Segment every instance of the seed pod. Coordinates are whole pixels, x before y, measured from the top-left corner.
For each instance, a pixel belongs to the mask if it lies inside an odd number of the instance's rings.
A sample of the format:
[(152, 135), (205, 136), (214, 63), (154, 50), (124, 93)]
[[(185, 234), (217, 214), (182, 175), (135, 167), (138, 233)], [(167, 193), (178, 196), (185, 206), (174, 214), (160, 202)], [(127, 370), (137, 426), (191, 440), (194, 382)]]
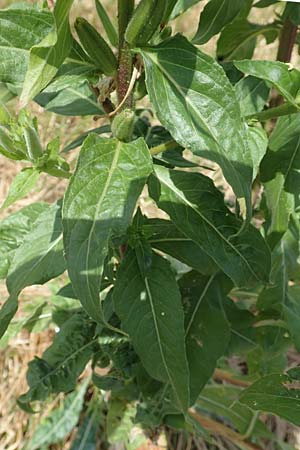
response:
[(88, 55), (93, 61), (98, 68), (106, 75), (110, 76), (115, 74), (117, 70), (117, 60), (114, 54), (109, 46), (106, 42), (93, 26), (83, 18), (77, 18), (75, 22), (75, 28), (81, 43)]
[(147, 43), (151, 38), (157, 29), (159, 25), (162, 21), (165, 14), (167, 4), (166, 4), (165, 0), (141, 0), (141, 1), (135, 10), (126, 30), (125, 37), (126, 41), (132, 46), (137, 45), (143, 45)]
[(124, 109), (120, 114), (115, 117), (112, 123), (111, 128), (114, 137), (115, 137), (121, 141), (125, 142), (129, 142), (131, 139), (133, 131), (134, 124), (134, 120), (135, 116), (133, 111), (129, 109)]

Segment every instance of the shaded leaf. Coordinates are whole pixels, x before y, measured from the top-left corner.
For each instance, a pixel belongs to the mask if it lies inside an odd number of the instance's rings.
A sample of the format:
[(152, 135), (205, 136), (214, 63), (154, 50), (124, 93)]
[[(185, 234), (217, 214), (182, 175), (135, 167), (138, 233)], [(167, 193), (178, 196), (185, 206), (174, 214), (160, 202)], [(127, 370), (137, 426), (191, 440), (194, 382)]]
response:
[(230, 331), (229, 324), (223, 312), (217, 305), (222, 305), (227, 292), (221, 279), (214, 275), (210, 277), (199, 276), (197, 273), (191, 272), (182, 277), (179, 282), (184, 302), (186, 304), (185, 323), (186, 344), (188, 361), (190, 374), (190, 405), (194, 404), (199, 394), (211, 377), (216, 366), (219, 358), (225, 354), (230, 340)]
[(92, 415), (87, 415), (82, 423), (79, 428), (77, 432), (71, 447), (71, 450), (96, 450), (97, 442), (97, 432), (99, 427), (98, 423), (98, 419), (95, 413), (90, 414)]
[(168, 262), (161, 257), (154, 254), (152, 258), (152, 265), (144, 279), (140, 272), (138, 262), (132, 250), (126, 256), (117, 274), (117, 278), (113, 294), (115, 309), (121, 320), (123, 329), (129, 333), (135, 349), (147, 371), (153, 378), (170, 384), (173, 390), (177, 405), (183, 410), (187, 409), (189, 400), (188, 385), (188, 371), (184, 341), (184, 319), (179, 290), (173, 273)]

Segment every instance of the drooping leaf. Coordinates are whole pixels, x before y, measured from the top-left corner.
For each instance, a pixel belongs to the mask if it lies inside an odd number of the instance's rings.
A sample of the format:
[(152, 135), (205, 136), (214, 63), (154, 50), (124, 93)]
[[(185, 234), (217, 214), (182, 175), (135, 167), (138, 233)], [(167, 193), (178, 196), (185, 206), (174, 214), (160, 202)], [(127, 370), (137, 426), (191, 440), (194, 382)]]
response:
[(271, 222), (268, 230), (269, 240), (271, 247), (275, 245), (286, 230), (288, 226), (290, 215), (292, 214), (300, 196), (300, 178), (299, 174), (300, 164), (300, 142), (299, 137), (300, 129), (299, 114), (283, 117), (279, 119), (269, 141), (269, 150), (261, 164), (261, 178), (265, 186), (265, 191), (267, 203), (271, 214)]
[(7, 196), (1, 207), (1, 209), (7, 208), (17, 201), (24, 197), (32, 191), (36, 184), (38, 180), (40, 173), (37, 169), (33, 168), (26, 168), (21, 171), (14, 179), (11, 185)]
[(7, 287), (10, 295), (0, 311), (0, 338), (4, 333), (9, 323), (17, 310), (18, 304), (18, 296), (22, 289), (33, 284), (43, 284), (59, 275), (65, 270), (66, 266), (63, 254), (61, 212), (60, 204), (54, 204), (47, 209), (39, 218), (35, 223), (34, 226), (26, 236), (23, 242), (15, 252), (9, 268), (7, 279)]
[(90, 320), (81, 310), (75, 313), (63, 324), (61, 329), (55, 337), (51, 346), (46, 349), (41, 358), (37, 357), (29, 363), (27, 374), (27, 380), (29, 387), (28, 392), (19, 397), (18, 404), (25, 409), (31, 402), (39, 400), (45, 400), (51, 393), (68, 392), (72, 390), (76, 385), (77, 380), (93, 353), (96, 344), (95, 337), (95, 323)]
[(263, 61), (245, 60), (243, 61), (235, 61), (234, 64), (242, 72), (264, 80), (276, 88), (288, 102), (297, 106), (296, 97), (298, 92), (300, 81), (300, 72), (295, 69), (291, 69), (288, 64), (277, 61)]
[(207, 277), (199, 276), (196, 272), (191, 272), (182, 277), (179, 282), (184, 302), (188, 305), (186, 313), (185, 328), (187, 353), (190, 375), (190, 405), (194, 404), (199, 394), (211, 377), (216, 366), (218, 359), (225, 354), (230, 340), (230, 331), (229, 324), (223, 312), (217, 305), (223, 303), (226, 292), (222, 283), (221, 279), (214, 275)]
[(34, 225), (35, 222), (44, 211), (50, 206), (45, 203), (39, 202), (25, 207), (3, 219), (0, 223), (0, 278), (5, 278), (15, 250), (21, 245), (26, 235)]
[(226, 179), (232, 187), (244, 211), (245, 205), (249, 216), (251, 211), (250, 192), (250, 187), (252, 179), (252, 166), (251, 157), (247, 144), (245, 125), (242, 120), (239, 106), (233, 89), (222, 68), (210, 57), (201, 52), (179, 34), (155, 47), (140, 50), (144, 60), (146, 72), (146, 81), (150, 99), (161, 122), (179, 144), (190, 149), (196, 154), (217, 162), (221, 167)]
[(268, 44), (274, 41), (278, 35), (279, 31), (278, 27), (276, 25), (272, 24), (261, 25), (248, 22), (246, 19), (240, 19), (233, 22), (224, 28), (217, 43), (217, 53), (218, 57), (228, 60), (241, 59), (250, 59), (253, 55), (257, 41), (258, 36), (263, 35), (267, 43)]
[(0, 46), (1, 52), (0, 75), (0, 81), (7, 83), (11, 83), (15, 85), (21, 85), (24, 79), (28, 64), (29, 56), (29, 52), (32, 46), (36, 45), (46, 37), (54, 29), (54, 22), (52, 14), (48, 11), (39, 11), (35, 7), (27, 5), (27, 9), (18, 9), (12, 8), (0, 10)]
[(225, 207), (222, 194), (215, 188), (211, 180), (201, 174), (166, 169), (160, 165), (155, 168), (155, 173), (160, 183), (161, 192), (158, 202), (159, 207), (167, 212), (178, 229), (185, 235), (196, 243), (204, 252), (208, 254), (223, 271), (239, 286), (244, 286), (268, 281), (270, 266), (270, 252), (259, 231), (250, 226), (240, 235), (236, 235), (240, 227), (240, 221)]
[(253, 114), (262, 110), (267, 102), (270, 90), (265, 81), (255, 77), (249, 76), (243, 78), (235, 85), (235, 89), (236, 95), (240, 105), (241, 113), (245, 116)]
[(203, 44), (209, 41), (211, 37), (217, 34), (221, 31), (224, 26), (233, 21), (235, 17), (239, 14), (244, 5), (243, 0), (212, 0), (208, 2), (200, 16), (200, 20), (197, 32), (192, 41), (196, 44)]
[(179, 290), (168, 262), (161, 257), (154, 254), (152, 258), (152, 263), (145, 279), (140, 272), (138, 262), (134, 252), (130, 251), (126, 256), (117, 274), (117, 279), (113, 294), (115, 309), (121, 320), (123, 329), (129, 333), (136, 351), (149, 374), (156, 379), (168, 383), (172, 388), (176, 401), (177, 406), (182, 410), (186, 410), (189, 402), (188, 381), (188, 371), (184, 341), (184, 319)]
[(254, 383), (240, 394), (239, 400), (249, 406), (251, 409), (269, 412), (279, 416), (298, 426), (300, 422), (300, 408), (299, 369), (295, 368), (283, 375), (281, 374), (273, 374), (263, 377)]
[(152, 164), (149, 151), (143, 139), (139, 139), (131, 143), (126, 144), (114, 139), (101, 138), (96, 135), (90, 135), (85, 142), (81, 150), (76, 171), (72, 178), (65, 197), (63, 211), (64, 235), (64, 242), (69, 274), (74, 290), (87, 312), (97, 321), (103, 321), (99, 297), (99, 293), (104, 263), (108, 250), (109, 241), (112, 237), (124, 234), (130, 223), (137, 200), (152, 169)]
[(34, 432), (32, 437), (25, 447), (26, 450), (37, 450), (44, 446), (48, 447), (49, 445), (58, 443), (64, 439), (73, 429), (77, 424), (83, 406), (84, 398), (88, 383), (88, 378), (79, 387), (77, 390), (67, 396), (58, 408), (51, 411), (44, 419), (43, 418)]
[(20, 100), (23, 107), (42, 90), (53, 78), (69, 53), (72, 45), (72, 40), (69, 23), (69, 12), (74, 0), (57, 0), (55, 4), (54, 13), (55, 27), (41, 42), (31, 47), (30, 54), (29, 63), (25, 78)]

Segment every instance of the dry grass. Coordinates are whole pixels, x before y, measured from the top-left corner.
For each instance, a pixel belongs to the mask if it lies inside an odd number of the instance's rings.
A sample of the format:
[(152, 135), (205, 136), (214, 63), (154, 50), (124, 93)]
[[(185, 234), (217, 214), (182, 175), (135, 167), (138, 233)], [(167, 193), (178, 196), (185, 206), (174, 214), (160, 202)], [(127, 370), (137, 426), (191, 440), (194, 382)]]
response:
[[(2, 374), (0, 382), (0, 450), (21, 450), (25, 442), (31, 435), (42, 415), (44, 414), (56, 404), (57, 400), (47, 405), (42, 413), (30, 417), (16, 406), (16, 398), (27, 390), (26, 376), (27, 363), (36, 355), (40, 356), (49, 345), (53, 336), (53, 329), (36, 334), (30, 334), (24, 331), (11, 341), (5, 351), (0, 351), (0, 373)], [(56, 135), (61, 137), (62, 146), (84, 131), (95, 126), (92, 118), (66, 118), (47, 112), (35, 104), (30, 104), (30, 110), (39, 118), (39, 129), (42, 141), (45, 144)], [(2, 215), (5, 215), (30, 203), (41, 200), (53, 202), (62, 196), (67, 183), (63, 180), (59, 181), (49, 176), (43, 175), (36, 190), (28, 196), (14, 205)], [(0, 205), (6, 196), (10, 185), (13, 179), (23, 166), (22, 164), (9, 161), (0, 156)], [(203, 1), (180, 19), (175, 28), (182, 31), (191, 36), (197, 27), (199, 13), (207, 1)], [(79, 15), (84, 16), (99, 27), (99, 22), (94, 11), (92, 0), (77, 0), (72, 11), (73, 18)], [(262, 38), (254, 56), (259, 59), (274, 59), (276, 54), (276, 43), (266, 47)], [(49, 296), (50, 292), (47, 287), (37, 288), (26, 289), (26, 293), (22, 295), (20, 313), (22, 315), (22, 306), (34, 296), (39, 295)], [(261, 22), (265, 22), (270, 20), (272, 9), (268, 8), (262, 17), (261, 10), (254, 11), (252, 19)], [(277, 433), (283, 437), (290, 433), (290, 429), (285, 422), (277, 421), (274, 427)], [(107, 0), (103, 2), (111, 9), (112, 17), (116, 17), (115, 0)], [(204, 46), (204, 51), (214, 54), (215, 38), (210, 43)], [(5, 287), (0, 285), (0, 304), (4, 301), (6, 294)], [(0, 9), (15, 2), (15, 0), (0, 0)], [(68, 443), (50, 448), (54, 450), (64, 450), (68, 448)], [(18, 111), (18, 102), (12, 102), (9, 107), (12, 112)], [(230, 444), (219, 441), (219, 448), (230, 449)], [(203, 442), (197, 442), (198, 449), (203, 449), (207, 448)], [(298, 64), (298, 56), (295, 51), (293, 59), (294, 64)], [(75, 156), (70, 156), (72, 163)], [(165, 444), (159, 447), (164, 448)], [(155, 448), (150, 446), (146, 448)]]

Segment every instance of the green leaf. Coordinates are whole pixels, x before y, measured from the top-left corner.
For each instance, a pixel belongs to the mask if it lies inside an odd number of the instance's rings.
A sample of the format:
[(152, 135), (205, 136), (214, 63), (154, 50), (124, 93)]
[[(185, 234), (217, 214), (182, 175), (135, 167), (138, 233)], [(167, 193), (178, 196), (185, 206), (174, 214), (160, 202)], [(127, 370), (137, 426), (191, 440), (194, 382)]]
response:
[(190, 272), (181, 278), (179, 282), (183, 298), (184, 304), (189, 305), (185, 314), (186, 318), (185, 328), (187, 353), (190, 375), (190, 405), (194, 404), (199, 394), (205, 385), (210, 379), (217, 364), (218, 359), (225, 354), (230, 340), (230, 329), (229, 324), (222, 310), (218, 307), (218, 303), (222, 306), (226, 293), (221, 279), (213, 275), (210, 277), (204, 277), (194, 272)]
[(262, 111), (262, 110), (267, 102), (269, 95), (270, 89), (264, 81), (255, 77), (250, 76), (242, 78), (235, 86), (236, 95), (240, 105), (242, 115), (246, 116)]
[[(239, 403), (238, 399), (241, 389), (239, 388), (222, 384), (220, 384), (206, 386), (198, 398), (197, 404), (200, 408), (213, 414), (217, 414), (221, 420), (228, 419), (237, 430), (243, 435), (250, 429), (253, 418), (253, 411), (244, 404)], [(272, 434), (261, 421), (257, 420), (255, 423), (251, 436), (262, 437), (272, 439)]]
[(54, 22), (52, 14), (48, 11), (39, 11), (37, 8), (28, 6), (26, 9), (0, 9), (0, 45), (1, 53), (0, 76), (0, 80), (6, 83), (11, 83), (15, 85), (21, 85), (24, 79), (28, 64), (29, 56), (29, 52), (32, 46), (36, 45), (46, 37), (53, 30)]
[(131, 432), (134, 425), (134, 420), (136, 413), (136, 407), (127, 402), (122, 399), (117, 398), (113, 398), (110, 403), (106, 421), (107, 437), (110, 444), (122, 443), (123, 444), (129, 441), (130, 432)]
[(18, 307), (18, 296), (22, 289), (33, 284), (42, 284), (59, 275), (65, 270), (65, 262), (63, 254), (61, 213), (59, 204), (54, 204), (45, 211), (36, 222), (34, 226), (26, 236), (23, 242), (15, 252), (8, 272), (7, 281), (7, 286), (10, 296), (0, 311), (0, 338), (4, 333), (9, 323), (13, 317)]
[(108, 38), (111, 44), (116, 47), (118, 46), (118, 36), (117, 32), (108, 15), (100, 0), (95, 0), (96, 10), (104, 28)]
[(205, 275), (209, 275), (214, 273), (217, 271), (217, 267), (213, 260), (197, 245), (189, 238), (176, 228), (174, 224), (170, 221), (159, 219), (148, 219), (143, 226), (143, 230), (146, 236), (148, 236), (149, 243), (156, 249), (165, 253), (180, 261)]
[(3, 219), (0, 223), (0, 278), (5, 278), (15, 250), (21, 245), (26, 235), (32, 228), (35, 222), (39, 217), (49, 206), (48, 204), (39, 202), (25, 207)]
[(77, 431), (76, 435), (71, 447), (71, 450), (96, 450), (97, 446), (97, 432), (99, 428), (98, 420), (99, 420), (95, 412), (90, 415), (87, 415)]
[(34, 188), (39, 178), (40, 173), (37, 169), (33, 168), (26, 168), (21, 171), (14, 179), (11, 185), (7, 196), (5, 200), (0, 209), (0, 211), (10, 206), (17, 201), (21, 199), (31, 192)]
[(197, 32), (192, 41), (196, 44), (203, 44), (209, 41), (212, 37), (220, 32), (224, 26), (233, 21), (234, 19), (239, 13), (244, 6), (243, 1), (239, 0), (212, 0), (208, 2), (200, 16), (200, 20)]
[(89, 134), (94, 133), (101, 135), (102, 134), (110, 134), (111, 130), (110, 125), (104, 125), (87, 131), (82, 134), (77, 138), (74, 140), (63, 149), (63, 153), (67, 153), (72, 150), (76, 148), (81, 146), (85, 140), (89, 135)]
[(261, 162), (267, 151), (268, 141), (268, 137), (266, 132), (263, 128), (255, 127), (248, 127), (248, 144), (251, 154), (253, 163), (253, 179), (254, 181), (259, 171), (260, 166)]
[(27, 409), (31, 402), (39, 400), (45, 400), (51, 393), (68, 392), (72, 390), (76, 385), (77, 380), (91, 357), (96, 343), (95, 338), (95, 323), (90, 320), (81, 310), (71, 316), (62, 326), (60, 331), (55, 337), (51, 346), (46, 349), (41, 358), (36, 357), (29, 364), (27, 374), (27, 381), (30, 389), (18, 399), (19, 406)]
[(81, 150), (76, 171), (71, 180), (65, 196), (63, 211), (64, 235), (64, 241), (69, 275), (75, 292), (84, 307), (94, 320), (103, 322), (99, 293), (104, 263), (108, 250), (109, 242), (112, 237), (124, 234), (130, 224), (137, 200), (152, 169), (152, 164), (149, 151), (143, 139), (139, 139), (131, 143), (126, 144), (114, 139), (101, 138), (93, 134), (87, 138)]
[(300, 129), (299, 120), (300, 114), (290, 115), (279, 119), (269, 141), (269, 150), (262, 162), (261, 167), (261, 178), (265, 186), (265, 193), (268, 207), (271, 213), (271, 223), (268, 230), (268, 239), (272, 247), (275, 245), (287, 229), (290, 217), (294, 210), (300, 196), (299, 172), (300, 166), (300, 142), (299, 137)]
[(72, 38), (69, 23), (69, 12), (74, 0), (57, 0), (55, 4), (54, 13), (56, 27), (38, 44), (31, 47), (29, 63), (25, 78), (20, 100), (23, 107), (33, 98), (46, 87), (56, 74), (59, 68), (71, 50), (72, 44)]
[(200, 174), (173, 170), (169, 170), (161, 166), (157, 166), (154, 171), (160, 183), (161, 192), (158, 203), (159, 207), (167, 212), (178, 229), (185, 235), (196, 243), (203, 251), (209, 255), (222, 270), (227, 275), (239, 286), (244, 286), (268, 281), (270, 266), (270, 252), (264, 240), (258, 230), (251, 226), (247, 227), (242, 234), (236, 235), (240, 227), (240, 222), (224, 205), (223, 195), (217, 190), (210, 179)]
[(122, 322), (122, 328), (129, 333), (135, 349), (148, 373), (155, 379), (168, 383), (172, 387), (177, 406), (183, 411), (187, 409), (189, 401), (188, 382), (188, 369), (185, 351), (184, 336), (184, 319), (179, 290), (173, 273), (168, 262), (158, 255), (153, 254), (151, 266), (144, 279), (141, 274), (135, 254), (132, 250), (126, 256), (117, 274), (117, 278), (113, 294), (115, 309)]
[(221, 34), (217, 44), (217, 54), (219, 58), (226, 58), (227, 60), (238, 59), (251, 58), (254, 52), (256, 45), (258, 35), (264, 35), (267, 44), (268, 44), (275, 40), (280, 31), (277, 26), (273, 24), (261, 25), (251, 23), (244, 19), (239, 19), (228, 25)]
[(60, 407), (52, 411), (44, 419), (43, 418), (34, 432), (32, 437), (25, 447), (25, 450), (38, 450), (43, 446), (47, 446), (60, 442), (73, 430), (77, 423), (83, 406), (85, 394), (89, 380), (87, 378), (80, 386), (78, 390), (68, 395), (61, 404)]
[(285, 99), (290, 103), (297, 106), (296, 98), (300, 83), (300, 72), (295, 69), (291, 69), (289, 65), (278, 61), (258, 61), (245, 60), (243, 61), (235, 61), (234, 64), (240, 71), (264, 80), (274, 86)]
[(249, 219), (251, 213), (250, 188), (252, 180), (252, 167), (251, 157), (247, 144), (245, 125), (242, 120), (239, 106), (233, 89), (222, 68), (210, 57), (201, 52), (180, 35), (169, 39), (158, 46), (140, 50), (144, 59), (146, 74), (146, 81), (150, 99), (162, 124), (179, 144), (192, 150), (195, 154), (214, 161), (220, 165), (227, 181), (232, 187), (244, 210), (246, 205)]
[(182, 14), (190, 8), (201, 1), (203, 0), (177, 0), (177, 2), (173, 0), (169, 0), (170, 3), (176, 3), (173, 9), (171, 16), (171, 20), (176, 18), (177, 17)]
[(269, 412), (275, 414), (296, 425), (299, 425), (300, 421), (300, 396), (299, 381), (300, 377), (298, 368), (296, 368), (284, 375), (280, 374), (273, 374), (263, 377), (254, 383), (248, 388), (241, 393), (239, 400), (250, 407), (251, 409)]

